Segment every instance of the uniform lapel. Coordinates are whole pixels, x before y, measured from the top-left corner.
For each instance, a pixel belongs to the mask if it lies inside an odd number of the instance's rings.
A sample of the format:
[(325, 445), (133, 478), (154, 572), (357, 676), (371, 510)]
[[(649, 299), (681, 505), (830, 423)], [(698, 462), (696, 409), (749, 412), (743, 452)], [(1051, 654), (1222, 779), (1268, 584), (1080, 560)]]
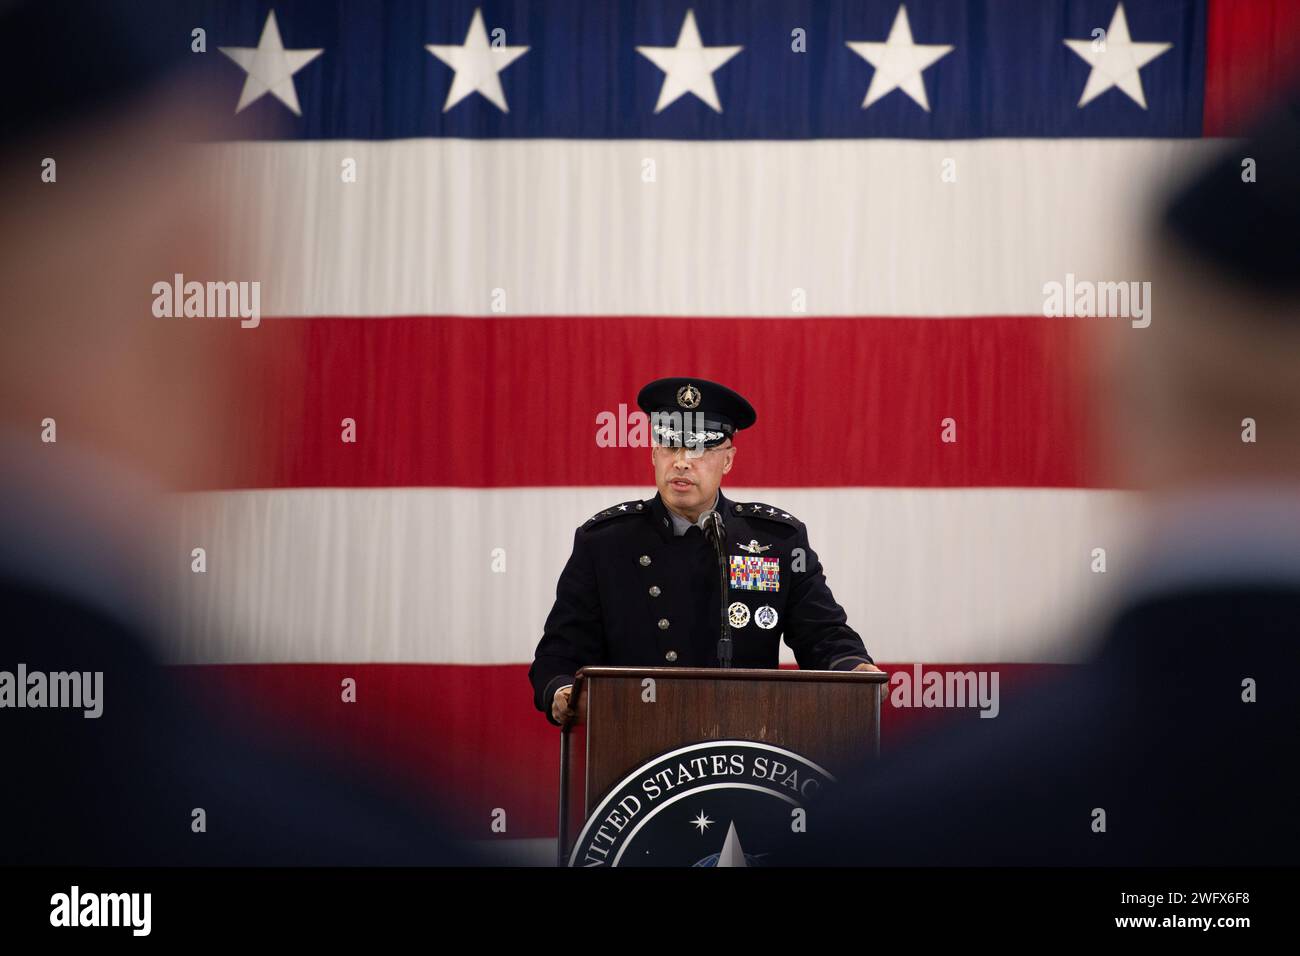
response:
[(653, 525), (662, 540), (666, 542), (670, 541), (673, 537), (671, 520), (669, 514), (658, 493), (647, 502), (651, 512)]

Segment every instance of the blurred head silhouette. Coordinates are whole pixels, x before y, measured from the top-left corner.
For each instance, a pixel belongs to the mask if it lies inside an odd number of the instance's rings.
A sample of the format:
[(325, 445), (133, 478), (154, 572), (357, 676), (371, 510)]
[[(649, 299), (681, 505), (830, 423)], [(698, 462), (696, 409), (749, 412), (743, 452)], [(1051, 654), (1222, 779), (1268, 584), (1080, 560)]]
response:
[[(12, 440), (6, 456), (20, 474), (34, 470), (74, 479), (51, 491), (93, 501), (97, 490), (85, 475), (71, 476), (55, 449), (71, 449), (163, 488), (176, 486), (223, 451), (228, 391), (238, 383), (221, 344), (239, 327), (215, 328), (194, 320), (160, 320), (151, 315), (151, 285), (174, 274), (205, 275), (221, 233), (220, 211), (202, 199), (200, 154), (192, 144), (217, 134), (226, 114), (186, 69), (188, 49), (164, 50), (142, 39), (141, 19), (161, 15), (154, 5), (110, 2), (94, 4), (24, 3), (0, 11), (0, 69), (10, 90), (23, 89), (6, 112), (0, 158), (0, 281), (7, 294), (0, 316), (6, 347), (0, 351), (0, 430)], [(39, 59), (41, 82), (22, 82), (23, 71)]]
[[(205, 200), (202, 141), (219, 136), (231, 104), (217, 102), (186, 68), (190, 30), (179, 5), (110, 1), (87, 4), (56, 1), (0, 5), (0, 81), (13, 95), (0, 117), (0, 334), (0, 613), (6, 622), (0, 669), (13, 708), (14, 674), (100, 674), (103, 692), (94, 716), (27, 703), (0, 716), (0, 749), (12, 774), (0, 789), (1, 863), (82, 864), (272, 864), (464, 862), (444, 842), (422, 809), (306, 747), (272, 747), (267, 733), (241, 736), (198, 712), (158, 661), (153, 618), (165, 591), (151, 557), (170, 545), (169, 568), (177, 567), (174, 537), (167, 535), (165, 491), (189, 487), (230, 452), (231, 398), (246, 381), (232, 349), (235, 336), (252, 334), (235, 319), (159, 318), (153, 314), (154, 284), (180, 274), (209, 280), (223, 232), (219, 208)], [(203, 839), (189, 826), (196, 807), (220, 825), (220, 835)]]
[(1292, 484), (1300, 482), (1300, 380), (1295, 359), (1300, 353), (1300, 163), (1300, 95), (1294, 95), (1264, 118), (1248, 140), (1234, 141), (1208, 168), (1198, 169), (1176, 189), (1155, 220), (1145, 266), (1158, 312), (1145, 330), (1116, 325), (1103, 332), (1105, 420), (1114, 425), (1115, 449), (1125, 483), (1164, 494), (1245, 483)]

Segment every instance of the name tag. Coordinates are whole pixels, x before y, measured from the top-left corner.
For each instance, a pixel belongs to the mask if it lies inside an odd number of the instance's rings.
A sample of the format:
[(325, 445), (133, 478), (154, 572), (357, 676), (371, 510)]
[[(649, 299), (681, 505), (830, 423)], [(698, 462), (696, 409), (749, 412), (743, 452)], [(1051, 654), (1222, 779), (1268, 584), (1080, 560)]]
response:
[(741, 556), (733, 555), (730, 559), (730, 587), (738, 589), (765, 591), (779, 591), (779, 558)]

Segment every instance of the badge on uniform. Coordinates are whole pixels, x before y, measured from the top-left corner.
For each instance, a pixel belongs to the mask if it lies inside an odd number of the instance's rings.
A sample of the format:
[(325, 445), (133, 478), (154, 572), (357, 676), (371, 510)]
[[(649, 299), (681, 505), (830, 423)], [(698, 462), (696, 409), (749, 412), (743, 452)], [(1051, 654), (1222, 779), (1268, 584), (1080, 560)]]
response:
[(739, 601), (731, 604), (728, 609), (728, 616), (731, 627), (736, 628), (743, 628), (750, 622), (750, 611), (747, 605)]
[(779, 558), (749, 557), (733, 555), (730, 558), (730, 584), (732, 588), (763, 591), (779, 591)]

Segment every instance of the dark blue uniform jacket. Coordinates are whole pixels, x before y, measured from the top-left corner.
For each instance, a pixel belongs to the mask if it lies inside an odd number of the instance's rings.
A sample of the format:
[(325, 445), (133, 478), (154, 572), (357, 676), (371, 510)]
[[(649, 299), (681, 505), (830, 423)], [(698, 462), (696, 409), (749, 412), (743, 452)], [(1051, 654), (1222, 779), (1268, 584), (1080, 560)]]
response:
[[(716, 667), (720, 626), (719, 569), (712, 543), (695, 527), (682, 537), (675, 537), (669, 514), (658, 495), (648, 500), (625, 502), (596, 514), (576, 531), (571, 555), (560, 576), (555, 603), (547, 618), (529, 675), (537, 706), (549, 719), (552, 697), (584, 665)], [(780, 638), (784, 637), (801, 668), (845, 670), (872, 660), (829, 589), (819, 559), (809, 544), (806, 526), (791, 514), (767, 504), (729, 501), (720, 491), (717, 507), (725, 522), (733, 667), (777, 668)]]

